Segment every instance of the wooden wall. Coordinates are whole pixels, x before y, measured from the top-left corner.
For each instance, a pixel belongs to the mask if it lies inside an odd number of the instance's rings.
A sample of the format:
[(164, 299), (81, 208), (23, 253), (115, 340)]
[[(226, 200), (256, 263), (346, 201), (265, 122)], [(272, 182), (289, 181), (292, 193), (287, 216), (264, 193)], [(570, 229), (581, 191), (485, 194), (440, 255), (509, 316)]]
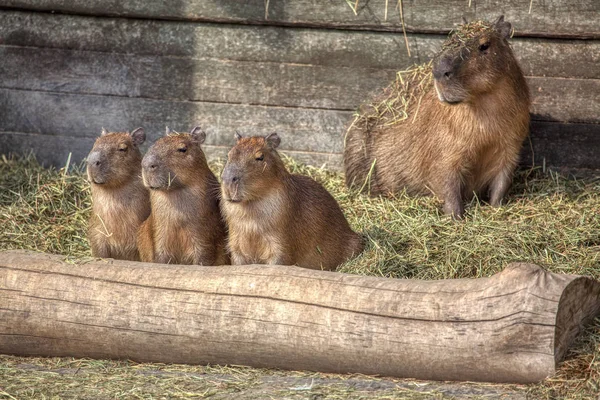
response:
[(101, 128), (121, 130), (144, 126), (151, 142), (163, 133), (165, 125), (182, 132), (199, 123), (208, 133), (206, 151), (211, 157), (224, 155), (232, 142), (235, 129), (245, 134), (264, 134), (276, 130), (282, 137), (282, 147), (290, 155), (313, 164), (340, 168), (343, 133), (357, 106), (373, 92), (387, 85), (397, 70), (431, 59), (451, 29), (464, 17), (492, 19), (503, 13), (516, 29), (513, 46), (527, 77), (533, 96), (531, 139), (524, 148), (524, 162), (578, 168), (600, 168), (600, 1), (527, 0), (473, 0), (469, 0), (402, 1), (410, 52), (408, 56), (396, 2), (390, 1), (385, 20), (385, 0), (359, 0), (356, 15), (346, 0), (270, 0), (266, 9), (266, 0), (94, 0), (87, 2), (72, 0), (0, 0), (0, 153), (25, 152), (31, 149), (46, 163), (63, 166), (70, 151), (75, 162), (86, 156)]

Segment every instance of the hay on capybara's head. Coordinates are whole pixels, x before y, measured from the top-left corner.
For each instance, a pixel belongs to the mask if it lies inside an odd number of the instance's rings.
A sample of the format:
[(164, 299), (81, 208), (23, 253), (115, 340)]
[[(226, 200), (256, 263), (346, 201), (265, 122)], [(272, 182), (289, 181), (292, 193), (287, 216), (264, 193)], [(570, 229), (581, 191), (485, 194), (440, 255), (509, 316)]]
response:
[(494, 24), (486, 21), (479, 20), (469, 23), (460, 25), (449, 33), (448, 38), (442, 46), (442, 50), (461, 48), (470, 41), (483, 34), (495, 32)]

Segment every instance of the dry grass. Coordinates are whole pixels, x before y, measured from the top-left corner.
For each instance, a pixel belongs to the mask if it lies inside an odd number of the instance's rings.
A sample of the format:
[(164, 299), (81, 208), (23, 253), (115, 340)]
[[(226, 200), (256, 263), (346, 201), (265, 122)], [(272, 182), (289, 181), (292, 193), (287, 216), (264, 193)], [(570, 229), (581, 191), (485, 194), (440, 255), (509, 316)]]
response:
[[(441, 213), (438, 201), (432, 198), (415, 198), (400, 194), (394, 199), (372, 198), (347, 190), (339, 174), (286, 161), (292, 171), (312, 176), (323, 184), (340, 203), (353, 227), (364, 234), (368, 243), (364, 253), (341, 268), (342, 272), (390, 277), (432, 279), (488, 276), (499, 271), (510, 261), (523, 260), (539, 264), (554, 272), (585, 274), (600, 279), (600, 174), (583, 180), (569, 179), (561, 175), (533, 170), (519, 171), (506, 205), (497, 209), (472, 201), (463, 222), (455, 222)], [(225, 398), (492, 398), (597, 398), (600, 385), (600, 318), (580, 338), (555, 376), (538, 385), (516, 386), (474, 384), (450, 385), (383, 379), (255, 369), (239, 367), (223, 368), (55, 358), (47, 359), (0, 356), (0, 399), (25, 398), (176, 398), (202, 397)], [(81, 257), (89, 256), (89, 247), (85, 237), (86, 221), (90, 211), (89, 189), (81, 172), (75, 168), (68, 172), (41, 168), (33, 158), (3, 158), (0, 163), (0, 250), (22, 248)], [(223, 166), (219, 163), (212, 163), (215, 172)]]
[(356, 126), (362, 131), (370, 133), (373, 128), (380, 126), (386, 126), (393, 125), (406, 120), (410, 117), (415, 118), (418, 114), (419, 106), (424, 95), (433, 86), (432, 67), (432, 62), (420, 65), (415, 65), (407, 69), (397, 72), (396, 78), (388, 87), (384, 89), (382, 94), (377, 96), (373, 101), (366, 103), (361, 106), (352, 123), (349, 129)]

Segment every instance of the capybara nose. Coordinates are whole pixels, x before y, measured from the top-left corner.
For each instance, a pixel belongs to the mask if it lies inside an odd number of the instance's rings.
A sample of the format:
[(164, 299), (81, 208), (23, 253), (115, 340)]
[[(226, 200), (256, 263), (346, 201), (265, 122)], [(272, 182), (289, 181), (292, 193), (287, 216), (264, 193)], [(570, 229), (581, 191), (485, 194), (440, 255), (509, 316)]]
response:
[(101, 159), (100, 153), (98, 151), (94, 151), (88, 155), (87, 164), (93, 166), (98, 167), (102, 164)]
[(433, 75), (436, 80), (440, 80), (444, 78), (449, 79), (454, 75), (455, 67), (455, 63), (451, 57), (443, 57), (434, 64), (433, 69)]
[(239, 182), (240, 178), (240, 175), (238, 170), (234, 167), (226, 166), (223, 171), (222, 175), (222, 179), (224, 183), (229, 185), (232, 184)]
[(158, 160), (152, 155), (147, 155), (143, 158), (142, 163), (142, 168), (153, 171), (157, 169), (158, 167)]

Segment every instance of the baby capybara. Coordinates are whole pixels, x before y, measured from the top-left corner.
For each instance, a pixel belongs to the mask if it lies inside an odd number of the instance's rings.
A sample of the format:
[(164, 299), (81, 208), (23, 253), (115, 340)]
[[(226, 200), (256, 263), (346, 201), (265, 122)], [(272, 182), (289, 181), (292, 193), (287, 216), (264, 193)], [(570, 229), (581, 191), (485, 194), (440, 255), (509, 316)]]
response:
[(395, 89), (393, 84), (372, 106), (363, 106), (346, 134), (344, 156), (346, 180), (348, 185), (368, 189), (371, 194), (389, 195), (406, 189), (408, 193), (421, 195), (434, 194), (444, 201), (444, 211), (458, 218), (463, 216), (465, 202), (475, 194), (489, 199), (490, 204), (498, 206), (509, 188), (523, 141), (528, 134), (530, 98), (526, 81), (508, 42), (512, 25), (500, 17), (495, 23), (475, 22), (463, 25), (453, 32), (433, 61), (432, 69), (421, 75), (404, 76), (405, 80), (412, 80), (395, 94), (410, 101), (404, 118), (397, 116), (402, 114), (403, 101), (397, 101), (392, 109), (378, 106)]
[(353, 232), (334, 198), (317, 182), (306, 176), (289, 174), (276, 150), (281, 141), (278, 135), (274, 133), (264, 137), (243, 137), (236, 135), (237, 143), (229, 152), (227, 162), (222, 174), (222, 210), (229, 227), (229, 247), (233, 265), (254, 264), (296, 265), (305, 268), (333, 270), (342, 263), (361, 252), (363, 248), (363, 240), (357, 233)]
[(189, 133), (178, 133), (167, 131), (167, 135), (161, 138), (149, 149), (142, 162), (143, 184), (149, 189), (152, 210), (150, 215), (140, 228), (138, 236), (138, 244), (142, 261), (177, 264), (222, 265), (228, 263), (226, 252), (226, 228), (220, 214), (219, 203), (219, 183), (209, 168), (201, 145), (207, 136), (198, 126)]
[(140, 226), (150, 213), (150, 202), (148, 193), (142, 182), (141, 173), (141, 164), (142, 158), (139, 148), (145, 141), (145, 133), (141, 127), (131, 132), (117, 132), (109, 133), (103, 129), (100, 137), (97, 138), (91, 151), (87, 158), (87, 175), (91, 185), (92, 199), (92, 214), (89, 221), (88, 236), (93, 256), (136, 261), (140, 260), (136, 243), (136, 235)]

